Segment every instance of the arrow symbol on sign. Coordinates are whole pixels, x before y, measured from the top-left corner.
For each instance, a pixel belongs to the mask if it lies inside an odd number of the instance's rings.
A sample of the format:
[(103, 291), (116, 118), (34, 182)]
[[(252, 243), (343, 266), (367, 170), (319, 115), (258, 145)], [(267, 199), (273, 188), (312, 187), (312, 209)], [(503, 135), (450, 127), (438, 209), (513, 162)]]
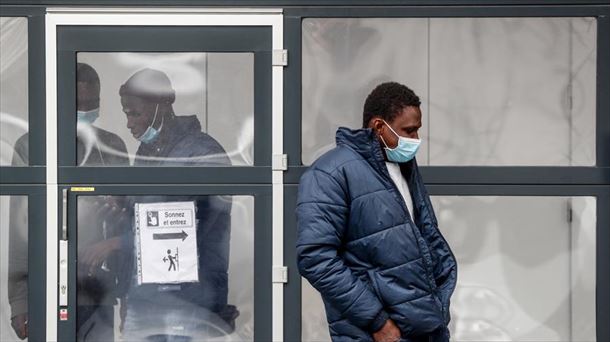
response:
[(161, 233), (153, 234), (153, 240), (161, 240), (182, 239), (183, 242), (188, 236), (188, 234), (182, 230), (182, 232), (178, 233)]

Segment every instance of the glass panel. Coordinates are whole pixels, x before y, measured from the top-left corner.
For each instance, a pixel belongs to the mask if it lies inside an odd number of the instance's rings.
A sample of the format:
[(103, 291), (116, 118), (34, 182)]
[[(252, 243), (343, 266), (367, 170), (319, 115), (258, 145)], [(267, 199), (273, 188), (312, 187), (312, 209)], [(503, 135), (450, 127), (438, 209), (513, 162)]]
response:
[(248, 196), (78, 196), (78, 204), (77, 337), (103, 341), (121, 340), (126, 341), (144, 340), (151, 341), (252, 341), (254, 332), (254, 295), (253, 291), (254, 271), (254, 197)]
[(0, 196), (0, 318), (0, 341), (19, 341), (23, 338), (27, 338), (28, 287), (28, 196)]
[[(432, 198), (441, 230), (455, 254), (459, 265), (458, 284), (452, 298), (450, 328), (453, 341), (596, 341), (595, 291), (596, 197), (506, 197), (484, 196), (437, 196)], [(303, 279), (302, 298), (302, 341), (330, 341), (323, 304), (317, 291)]]
[(419, 133), (424, 142), (418, 153), (419, 165), (488, 166), (520, 165), (525, 166), (589, 166), (595, 164), (596, 47), (597, 24), (595, 18), (567, 18), (311, 18), (303, 20), (302, 149), (303, 164), (309, 165), (320, 155), (334, 146), (334, 134), (337, 126), (362, 127), (362, 108), (366, 97), (377, 84), (387, 81), (397, 81), (410, 87), (422, 99), (423, 127)]
[(303, 342), (330, 342), (331, 340), (324, 305), (321, 296), (317, 291), (305, 278), (301, 278), (302, 291), (301, 298), (301, 318), (302, 332), (301, 337)]
[(27, 19), (19, 17), (0, 17), (0, 75), (0, 166), (23, 166), (29, 164), (28, 133), (28, 40)]
[(459, 265), (459, 282), (452, 299), (452, 336), (457, 340), (471, 341), (490, 340), (595, 341), (595, 265), (596, 199), (592, 197), (474, 197), (443, 196), (433, 198), (433, 204), (436, 209), (440, 228), (453, 250)]
[(254, 115), (254, 58), (252, 53), (126, 53), (78, 53), (77, 80), (77, 165), (82, 166), (233, 166), (253, 165)]
[[(362, 112), (365, 99), (375, 85), (384, 81), (393, 80), (405, 83), (423, 99), (427, 98), (427, 24), (427, 19), (401, 19), (309, 18), (302, 21), (302, 163), (308, 165), (335, 145), (335, 131), (340, 126), (358, 128), (362, 127)], [(421, 144), (419, 155), (427, 155), (427, 144)], [(422, 123), (424, 128), (428, 126), (428, 116), (424, 114)], [(422, 100), (422, 113), (427, 113), (427, 104)], [(420, 138), (427, 138), (420, 133)], [(408, 63), (404, 60), (408, 55)]]

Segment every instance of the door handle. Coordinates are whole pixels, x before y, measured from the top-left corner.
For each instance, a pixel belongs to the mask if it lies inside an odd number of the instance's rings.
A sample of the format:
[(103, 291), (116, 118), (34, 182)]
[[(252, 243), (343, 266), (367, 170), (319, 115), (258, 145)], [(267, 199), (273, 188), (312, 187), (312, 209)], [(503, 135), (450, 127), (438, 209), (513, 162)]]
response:
[(62, 189), (62, 229), (61, 238), (59, 242), (59, 288), (58, 286), (59, 294), (59, 306), (68, 306), (68, 247), (67, 224), (68, 189)]

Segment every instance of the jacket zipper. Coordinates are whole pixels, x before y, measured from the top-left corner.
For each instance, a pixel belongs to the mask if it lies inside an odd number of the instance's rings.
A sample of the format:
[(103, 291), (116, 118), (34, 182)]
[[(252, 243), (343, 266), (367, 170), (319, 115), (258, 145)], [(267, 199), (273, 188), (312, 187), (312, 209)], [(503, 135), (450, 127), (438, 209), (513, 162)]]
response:
[[(401, 205), (402, 212), (403, 214), (403, 218), (406, 219), (407, 223), (411, 223), (411, 228), (419, 229), (416, 225), (414, 221), (411, 217), (405, 202), (396, 185), (389, 175), (389, 170), (388, 172), (387, 167), (384, 163), (381, 168), (384, 172), (383, 171), (383, 175), (390, 184), (392, 188), (390, 189), (394, 191), (394, 196)], [(428, 281), (432, 280), (430, 286), (433, 293), (438, 297), (436, 284), (434, 278), (434, 274), (432, 269), (430, 269), (430, 265), (426, 262), (425, 251), (420, 247), (420, 251), (426, 265), (426, 269)], [(422, 239), (424, 244), (426, 244), (429, 258), (431, 259), (430, 251), (429, 247), (420, 232), (413, 232), (417, 240), (420, 236)], [(443, 306), (441, 302), (441, 311)]]

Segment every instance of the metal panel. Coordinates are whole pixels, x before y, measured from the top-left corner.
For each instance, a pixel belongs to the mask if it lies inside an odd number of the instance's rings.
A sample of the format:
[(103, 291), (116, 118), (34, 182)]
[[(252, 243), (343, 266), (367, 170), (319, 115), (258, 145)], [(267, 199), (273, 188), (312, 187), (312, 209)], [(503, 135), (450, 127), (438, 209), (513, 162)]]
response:
[(610, 208), (610, 190), (607, 190), (605, 194), (598, 195), (597, 214), (597, 234), (596, 239), (597, 243), (596, 250), (596, 263), (597, 267), (596, 271), (597, 283), (596, 299), (597, 305), (596, 319), (597, 323), (597, 341), (610, 341), (610, 327), (607, 323), (610, 319), (610, 290), (610, 271), (610, 250), (608, 247), (610, 244), (610, 211), (607, 210)]
[(235, 183), (256, 184), (271, 183), (271, 175), (268, 167), (214, 167), (208, 168), (186, 167), (165, 167), (153, 168), (131, 167), (109, 167), (105, 168), (85, 167), (60, 167), (59, 183), (90, 183), (113, 184), (144, 184), (165, 183), (188, 184), (200, 183), (207, 184), (217, 183), (224, 184)]
[(610, 36), (610, 8), (605, 6), (604, 16), (598, 17), (597, 64), (597, 130), (596, 138), (597, 140), (597, 166), (610, 167), (610, 95), (610, 66)]
[(136, 26), (132, 27), (118, 26), (60, 26), (58, 30), (58, 51), (83, 52), (176, 52), (246, 52), (271, 51), (271, 29), (267, 27), (253, 27), (189, 26), (176, 26), (172, 27), (158, 26)]
[(301, 338), (301, 323), (302, 319), (301, 300), (301, 276), (298, 270), (296, 251), (296, 245), (297, 233), (295, 215), (298, 186), (294, 185), (286, 185), (284, 188), (284, 196), (285, 200), (284, 209), (284, 242), (286, 247), (284, 250), (284, 256), (285, 264), (288, 268), (288, 277), (289, 281), (284, 288), (284, 341), (299, 341)]
[[(178, 0), (174, 1), (162, 0), (151, 0), (147, 1), (141, 0), (42, 0), (1, 0), (0, 4), (22, 4), (27, 5), (38, 4), (51, 5), (55, 6), (60, 5), (64, 5), (68, 6), (75, 5), (104, 6), (102, 5), (127, 6), (232, 6), (335, 6), (391, 6), (456, 5), (518, 5), (523, 4), (523, 1), (513, 0), (483, 0), (479, 1), (455, 0), (441, 0), (437, 1), (431, 0), (348, 0), (261, 0), (257, 1), (239, 0), (227, 0), (223, 1), (215, 0)], [(532, 0), (528, 2), (534, 5), (551, 5), (555, 4), (578, 5), (585, 5), (606, 4), (607, 2), (603, 0)]]
[(259, 52), (255, 54), (254, 77), (254, 143), (254, 165), (271, 168), (272, 151), (273, 147), (272, 136), (273, 136), (274, 106), (277, 96), (281, 98), (281, 94), (275, 93), (278, 86), (273, 78), (273, 67), (271, 61), (272, 55), (271, 51)]
[(284, 26), (285, 30), (284, 39), (284, 45), (290, 54), (290, 63), (284, 70), (285, 83), (284, 90), (284, 136), (291, 137), (284, 142), (284, 153), (288, 154), (289, 171), (285, 175), (285, 181), (290, 182), (292, 178), (290, 176), (292, 167), (302, 165), (301, 158), (301, 123), (302, 111), (301, 107), (302, 95), (301, 89), (302, 83), (301, 69), (302, 67), (301, 26), (302, 18), (299, 16), (294, 16), (284, 15)]
[[(610, 183), (610, 168), (606, 167), (460, 167), (429, 166), (420, 168), (425, 184), (519, 184), (562, 185), (566, 184), (579, 185), (605, 185)], [(298, 183), (300, 178), (308, 167), (304, 166), (290, 166), (286, 178), (286, 183)]]
[(356, 17), (360, 18), (369, 17), (483, 17), (508, 17), (512, 16), (525, 17), (599, 16), (604, 14), (605, 7), (595, 6), (563, 6), (559, 3), (550, 3), (546, 6), (541, 5), (521, 6), (517, 5), (511, 6), (495, 6), (479, 2), (470, 6), (464, 6), (453, 4), (446, 4), (446, 6), (432, 6), (392, 7), (385, 6), (365, 7), (352, 6), (339, 8), (329, 7), (291, 7), (284, 10), (285, 16), (318, 17)]
[(27, 184), (44, 183), (45, 179), (45, 167), (39, 167), (34, 166), (32, 167), (3, 167), (0, 171), (0, 183), (5, 184)]

